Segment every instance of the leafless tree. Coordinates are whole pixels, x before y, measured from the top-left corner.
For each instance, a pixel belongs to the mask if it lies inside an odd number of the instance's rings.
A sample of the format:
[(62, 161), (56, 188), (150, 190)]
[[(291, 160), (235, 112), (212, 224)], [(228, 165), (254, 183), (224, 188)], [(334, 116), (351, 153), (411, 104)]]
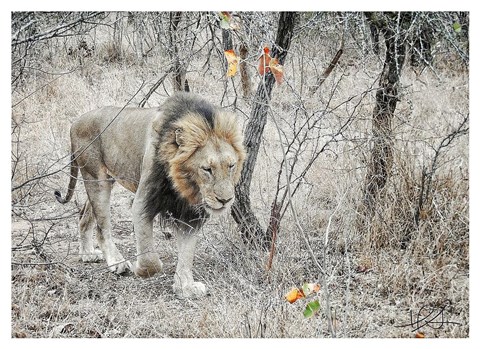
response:
[[(236, 187), (236, 200), (232, 209), (232, 214), (235, 220), (240, 226), (244, 240), (248, 242), (257, 242), (261, 246), (268, 247), (270, 238), (266, 236), (265, 232), (255, 216), (251, 208), (250, 197), (250, 186), (257, 156), (260, 147), (261, 139), (267, 119), (270, 98), (275, 81), (273, 74), (269, 73), (265, 77), (258, 85), (254, 100), (254, 105), (245, 132), (245, 139), (244, 143), (247, 151), (247, 155), (242, 172), (242, 175), (239, 183)], [(291, 42), (297, 14), (293, 12), (281, 12), (279, 18), (275, 45), (272, 50), (272, 57), (276, 57), (281, 64), (283, 64), (287, 55)]]

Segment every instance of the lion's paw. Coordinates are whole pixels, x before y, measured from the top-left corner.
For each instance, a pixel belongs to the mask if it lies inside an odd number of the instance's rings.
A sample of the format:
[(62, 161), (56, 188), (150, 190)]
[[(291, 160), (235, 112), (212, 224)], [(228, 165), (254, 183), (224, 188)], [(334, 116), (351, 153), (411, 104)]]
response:
[(91, 252), (87, 252), (81, 253), (81, 260), (85, 263), (93, 263), (98, 262), (104, 260), (104, 258), (103, 254), (100, 249), (95, 249), (95, 250)]
[(110, 264), (109, 265), (109, 270), (117, 274), (123, 274), (129, 271), (133, 271), (133, 268), (131, 262), (127, 260), (125, 260), (123, 261)]
[(133, 265), (133, 271), (136, 275), (141, 277), (143, 278), (147, 278), (152, 276), (157, 273), (162, 271), (163, 267), (163, 265), (161, 261), (160, 261), (158, 257), (154, 258), (140, 260), (137, 260)]
[(174, 284), (173, 287), (174, 292), (178, 298), (182, 299), (185, 298), (200, 298), (204, 297), (207, 293), (206, 285), (200, 282), (194, 282), (186, 285), (182, 285)]

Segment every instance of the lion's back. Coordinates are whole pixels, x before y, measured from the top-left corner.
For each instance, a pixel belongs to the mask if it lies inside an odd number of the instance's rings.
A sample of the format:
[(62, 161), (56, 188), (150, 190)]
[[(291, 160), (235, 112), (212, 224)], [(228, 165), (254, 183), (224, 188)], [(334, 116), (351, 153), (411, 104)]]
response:
[(90, 111), (78, 117), (72, 124), (72, 132), (75, 132), (77, 135), (85, 137), (95, 137), (99, 134), (109, 134), (109, 136), (119, 133), (123, 133), (129, 129), (138, 131), (140, 129), (146, 129), (147, 126), (158, 113), (158, 108), (124, 108), (112, 106), (108, 106)]
[(158, 108), (122, 108), (109, 106), (90, 111), (77, 118), (71, 127), (72, 151), (75, 152), (84, 150), (82, 158), (83, 162), (93, 165), (95, 161), (97, 167), (105, 165), (110, 174), (123, 178), (130, 178), (137, 181), (139, 177), (143, 158), (152, 127), (152, 121), (159, 113)]

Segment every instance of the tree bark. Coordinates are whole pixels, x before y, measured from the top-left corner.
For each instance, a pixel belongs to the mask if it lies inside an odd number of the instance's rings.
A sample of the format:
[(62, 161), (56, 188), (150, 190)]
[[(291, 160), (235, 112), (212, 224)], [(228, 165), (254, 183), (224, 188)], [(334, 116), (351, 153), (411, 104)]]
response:
[(182, 17), (182, 12), (170, 12), (170, 28), (169, 35), (170, 47), (172, 48), (171, 57), (174, 63), (173, 76), (173, 83), (174, 91), (185, 91), (189, 92), (189, 87), (188, 82), (186, 78), (186, 70), (180, 59), (178, 45), (178, 28), (180, 21)]
[(370, 159), (367, 170), (366, 180), (364, 194), (364, 204), (366, 211), (367, 217), (373, 213), (377, 197), (379, 193), (385, 186), (387, 182), (392, 164), (393, 152), (393, 139), (392, 122), (398, 99), (398, 87), (401, 75), (401, 70), (405, 60), (405, 52), (406, 34), (403, 28), (404, 23), (407, 19), (405, 13), (393, 14), (378, 14), (366, 13), (367, 17), (374, 26), (376, 26), (383, 35), (386, 47), (386, 54), (383, 69), (380, 77), (379, 88), (376, 94), (376, 104), (374, 108), (372, 122), (373, 146)]
[(371, 23), (370, 24), (369, 26), (371, 35), (373, 52), (377, 55), (381, 54), (380, 53), (379, 44), (379, 32), (378, 28), (375, 24)]
[(229, 50), (233, 49), (233, 41), (232, 36), (230, 31), (226, 29), (222, 29), (222, 33), (223, 49), (225, 50)]
[[(268, 249), (270, 248), (271, 236), (267, 236), (266, 231), (263, 229), (251, 208), (250, 193), (250, 187), (261, 139), (267, 120), (267, 116), (272, 89), (275, 82), (274, 76), (269, 72), (259, 84), (254, 99), (254, 105), (248, 122), (246, 126), (244, 143), (247, 153), (240, 181), (235, 189), (236, 199), (232, 209), (232, 213), (233, 217), (239, 226), (245, 242)], [(275, 44), (271, 51), (271, 56), (278, 58), (280, 64), (284, 64), (285, 59), (292, 39), (296, 16), (296, 12), (281, 12), (278, 24), (277, 34)]]
[(251, 92), (251, 87), (250, 77), (248, 71), (248, 67), (246, 63), (246, 60), (248, 56), (248, 48), (246, 44), (245, 43), (241, 43), (239, 50), (240, 58), (240, 64), (239, 64), (241, 80), (243, 94), (243, 98), (247, 99), (250, 96)]

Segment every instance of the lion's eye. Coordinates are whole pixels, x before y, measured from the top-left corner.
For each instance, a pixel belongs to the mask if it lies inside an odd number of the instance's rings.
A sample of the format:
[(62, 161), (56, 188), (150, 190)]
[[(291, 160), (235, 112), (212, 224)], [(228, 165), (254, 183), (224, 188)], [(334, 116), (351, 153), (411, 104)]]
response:
[(212, 169), (209, 167), (202, 167), (202, 170), (207, 173), (211, 175), (213, 174)]
[(230, 164), (229, 167), (230, 170), (233, 170), (235, 168), (235, 164)]

